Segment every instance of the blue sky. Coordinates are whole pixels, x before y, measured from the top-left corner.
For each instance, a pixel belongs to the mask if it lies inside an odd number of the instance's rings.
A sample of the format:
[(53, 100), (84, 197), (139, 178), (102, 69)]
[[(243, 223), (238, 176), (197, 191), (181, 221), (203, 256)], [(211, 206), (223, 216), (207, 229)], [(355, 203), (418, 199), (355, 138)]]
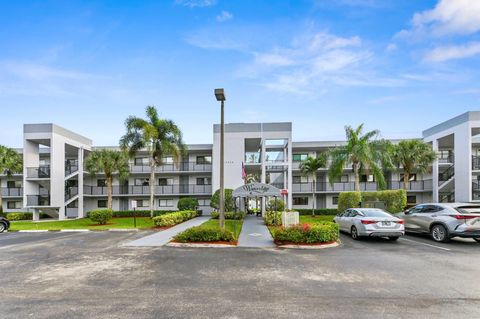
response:
[(225, 87), (227, 93), (226, 122), (293, 121), (295, 140), (338, 140), (344, 137), (343, 125), (365, 123), (367, 129), (380, 129), (385, 138), (418, 137), (422, 130), (468, 110), (480, 110), (480, 0), (430, 0), (408, 1), (386, 0), (298, 0), (292, 1), (246, 0), (78, 1), (43, 1), (0, 1), (0, 106), (2, 121), (0, 144), (22, 146), (22, 123), (53, 122), (92, 138), (95, 145), (116, 145), (124, 130), (123, 122), (129, 114), (143, 116), (146, 105), (156, 105), (163, 117), (172, 119), (182, 128), (186, 143), (212, 143), (212, 124), (218, 122), (219, 107), (213, 96), (213, 88)]

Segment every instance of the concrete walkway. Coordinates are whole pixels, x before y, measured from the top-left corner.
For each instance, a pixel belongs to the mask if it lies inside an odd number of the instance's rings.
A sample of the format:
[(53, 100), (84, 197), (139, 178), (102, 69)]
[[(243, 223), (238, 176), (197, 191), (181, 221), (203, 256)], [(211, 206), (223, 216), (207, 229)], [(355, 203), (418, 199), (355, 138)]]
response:
[(258, 248), (267, 247), (276, 247), (273, 241), (273, 239), (267, 227), (266, 227), (262, 218), (250, 215), (248, 215), (245, 219), (243, 224), (241, 233), (239, 237), (238, 244), (239, 247), (254, 247)]
[(150, 247), (163, 246), (172, 240), (173, 237), (179, 233), (191, 227), (198, 226), (202, 224), (211, 218), (210, 216), (200, 216), (177, 225), (165, 230), (154, 233), (156, 234), (149, 235), (139, 239), (130, 242), (125, 244), (124, 246), (141, 247)]

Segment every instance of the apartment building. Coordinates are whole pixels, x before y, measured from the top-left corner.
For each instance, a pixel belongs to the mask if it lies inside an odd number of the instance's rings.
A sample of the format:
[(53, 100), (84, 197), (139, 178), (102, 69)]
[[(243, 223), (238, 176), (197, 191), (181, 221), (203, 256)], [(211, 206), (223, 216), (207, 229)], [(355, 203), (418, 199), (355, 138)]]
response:
[[(83, 160), (91, 151), (103, 147), (93, 147), (90, 139), (53, 124), (25, 124), (24, 129), (24, 148), (18, 150), (24, 157), (24, 173), (10, 177), (0, 176), (4, 212), (32, 210), (35, 220), (41, 211), (60, 219), (84, 217), (87, 211), (107, 207), (105, 177), (100, 174), (93, 176), (84, 170)], [(235, 189), (244, 183), (244, 174), (257, 180), (289, 191), (286, 199), (287, 207), (301, 209), (311, 208), (315, 200), (317, 208), (337, 208), (339, 192), (354, 190), (354, 176), (350, 167), (346, 167), (340, 180), (328, 181), (327, 169), (319, 169), (316, 184), (301, 174), (299, 167), (301, 162), (308, 157), (344, 144), (344, 141), (327, 141), (297, 142), (292, 140), (292, 122), (281, 123), (233, 123), (225, 125), (225, 187)], [(429, 174), (413, 174), (407, 192), (409, 204), (434, 201), (450, 202), (455, 201), (480, 201), (480, 112), (468, 112), (423, 131), (423, 137), (438, 153), (438, 158)], [(180, 197), (196, 197), (199, 201), (200, 209), (209, 213), (211, 194), (219, 188), (220, 146), (220, 125), (213, 125), (213, 144), (188, 144), (188, 153), (179, 165), (175, 165), (172, 157), (164, 157), (164, 164), (156, 170), (154, 210), (175, 210)], [(118, 210), (132, 209), (132, 200), (137, 201), (137, 209), (149, 209), (149, 169), (147, 153), (140, 152), (130, 163), (130, 175), (127, 181), (121, 183), (115, 178), (113, 188), (113, 209)], [(399, 189), (403, 187), (403, 173), (401, 168), (387, 174), (387, 189)], [(378, 189), (373, 175), (363, 174), (360, 183), (362, 191), (374, 191)], [(311, 193), (315, 187), (315, 199)]]

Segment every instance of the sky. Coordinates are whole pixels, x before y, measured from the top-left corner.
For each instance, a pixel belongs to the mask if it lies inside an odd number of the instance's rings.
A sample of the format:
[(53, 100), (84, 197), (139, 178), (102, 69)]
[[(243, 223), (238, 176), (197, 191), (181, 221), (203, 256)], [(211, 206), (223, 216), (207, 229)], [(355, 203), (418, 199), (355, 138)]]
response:
[(124, 121), (129, 115), (144, 116), (146, 105), (155, 105), (162, 117), (174, 120), (183, 131), (185, 143), (212, 143), (212, 125), (219, 122), (219, 105), (213, 94), (214, 88), (222, 87), (226, 90), (225, 122), (293, 122), (293, 137), (296, 141), (344, 139), (344, 125), (356, 126), (364, 122), (366, 130), (379, 129), (383, 138), (401, 138), (420, 137), (423, 130), (467, 111), (480, 110), (480, 0), (275, 0), (212, 0), (98, 1), (0, 0), (0, 144), (15, 147), (22, 146), (23, 123), (54, 123), (93, 139), (95, 145), (118, 145), (118, 140), (125, 132)]

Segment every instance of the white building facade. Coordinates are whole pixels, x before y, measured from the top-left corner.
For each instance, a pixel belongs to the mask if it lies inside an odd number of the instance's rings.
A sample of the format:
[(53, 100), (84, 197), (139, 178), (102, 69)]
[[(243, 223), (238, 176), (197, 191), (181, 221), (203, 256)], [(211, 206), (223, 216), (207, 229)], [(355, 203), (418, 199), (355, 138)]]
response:
[[(92, 140), (53, 124), (26, 124), (24, 128), (24, 148), (18, 150), (24, 157), (24, 173), (12, 176), (0, 176), (0, 189), (2, 193), (4, 212), (32, 211), (36, 220), (41, 212), (60, 219), (84, 217), (88, 211), (107, 207), (107, 190), (104, 176), (100, 174), (93, 176), (83, 169), (84, 160), (92, 150), (106, 147), (92, 147)], [(354, 190), (354, 176), (351, 168), (346, 166), (340, 180), (329, 182), (326, 168), (318, 171), (315, 186), (309, 177), (302, 176), (299, 167), (302, 160), (343, 144), (343, 141), (328, 141), (296, 142), (292, 140), (292, 122), (279, 123), (233, 123), (225, 125), (225, 187), (234, 189), (244, 184), (244, 177), (288, 190), (286, 202), (288, 208), (309, 209), (315, 203), (315, 208), (337, 208), (339, 192)], [(149, 180), (148, 154), (140, 151), (130, 162), (130, 175), (127, 181), (121, 183), (117, 177), (113, 181), (113, 210), (132, 210), (132, 200), (137, 201), (137, 209), (149, 210), (149, 184), (153, 182), (155, 186), (154, 210), (176, 210), (178, 200), (183, 197), (193, 197), (199, 200), (199, 208), (207, 213), (211, 211), (210, 198), (214, 191), (219, 188), (220, 154), (220, 125), (213, 125), (213, 143), (188, 145), (188, 153), (177, 167), (170, 156), (164, 157), (164, 165), (157, 168), (155, 181)], [(438, 152), (438, 158), (428, 174), (413, 174), (407, 192), (409, 204), (437, 201), (462, 201), (469, 202), (480, 201), (480, 112), (468, 112), (424, 131), (422, 138)], [(387, 174), (387, 189), (402, 189), (403, 173), (400, 168)], [(362, 191), (377, 191), (377, 184), (372, 175), (363, 174), (360, 183)], [(315, 195), (311, 194), (315, 187)]]

